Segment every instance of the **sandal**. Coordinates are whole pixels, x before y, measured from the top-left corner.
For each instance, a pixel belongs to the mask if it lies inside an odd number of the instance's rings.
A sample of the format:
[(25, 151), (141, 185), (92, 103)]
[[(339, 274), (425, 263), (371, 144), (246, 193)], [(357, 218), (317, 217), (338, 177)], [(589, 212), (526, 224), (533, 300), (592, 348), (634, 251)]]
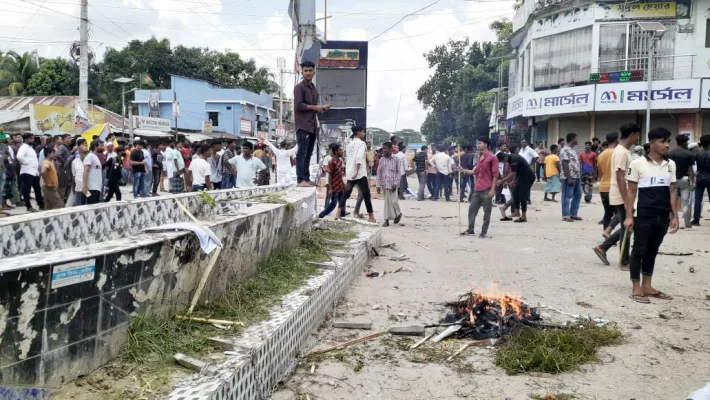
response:
[(520, 218), (516, 220), (514, 220), (514, 222), (519, 223), (523, 223), (528, 222), (527, 219)]
[(459, 234), (462, 236), (472, 236), (476, 234), (474, 232), (470, 232), (467, 230)]
[(506, 216), (506, 217), (501, 218), (500, 221), (511, 221), (514, 219), (509, 217)]
[(659, 291), (655, 292), (657, 293), (647, 293), (646, 296), (648, 296), (659, 299), (666, 300), (671, 300), (674, 298), (673, 297), (669, 295)]
[(644, 304), (648, 304), (652, 303), (650, 301), (645, 295), (632, 294), (629, 296), (633, 301)]

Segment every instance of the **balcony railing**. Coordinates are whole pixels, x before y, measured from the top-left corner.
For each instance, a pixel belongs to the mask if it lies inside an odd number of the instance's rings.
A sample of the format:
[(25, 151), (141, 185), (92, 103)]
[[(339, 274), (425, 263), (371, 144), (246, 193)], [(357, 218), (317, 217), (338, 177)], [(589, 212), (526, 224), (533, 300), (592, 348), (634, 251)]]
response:
[[(694, 73), (695, 55), (669, 55), (667, 56), (656, 56), (652, 58), (653, 66), (653, 81), (659, 80), (690, 79), (694, 77)], [(649, 80), (646, 71), (648, 71), (648, 57), (638, 57), (615, 60), (599, 60), (599, 68), (591, 72), (605, 73), (614, 72), (640, 70), (645, 71), (644, 76), (644, 81)]]

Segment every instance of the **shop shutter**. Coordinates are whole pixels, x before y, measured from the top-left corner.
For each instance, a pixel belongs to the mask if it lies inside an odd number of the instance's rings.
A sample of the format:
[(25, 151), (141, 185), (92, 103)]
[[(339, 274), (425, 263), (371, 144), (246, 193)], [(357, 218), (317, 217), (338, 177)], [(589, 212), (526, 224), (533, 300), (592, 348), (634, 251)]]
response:
[(588, 116), (576, 116), (574, 117), (560, 117), (560, 138), (566, 138), (567, 134), (572, 132), (577, 133), (578, 145), (574, 148), (578, 152), (584, 151), (584, 143), (587, 141), (591, 141), (591, 118)]
[(606, 135), (612, 132), (616, 132), (620, 137), (620, 127), (625, 124), (630, 123), (637, 123), (636, 115), (631, 113), (618, 115), (616, 114), (597, 114), (595, 118), (595, 135), (602, 142), (606, 140)]

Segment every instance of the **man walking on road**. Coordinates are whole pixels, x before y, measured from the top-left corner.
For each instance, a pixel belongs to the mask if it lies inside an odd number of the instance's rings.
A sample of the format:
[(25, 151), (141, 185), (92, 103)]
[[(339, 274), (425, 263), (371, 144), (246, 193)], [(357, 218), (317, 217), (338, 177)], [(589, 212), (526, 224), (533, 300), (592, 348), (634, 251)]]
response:
[(684, 226), (679, 229), (689, 229), (692, 227), (691, 222), (691, 215), (692, 211), (691, 202), (691, 194), (695, 185), (695, 175), (693, 169), (695, 162), (695, 154), (691, 152), (688, 148), (689, 137), (685, 135), (677, 135), (676, 140), (678, 147), (668, 153), (667, 157), (675, 162), (676, 170), (676, 186), (678, 190), (678, 195), (682, 209), (684, 220)]
[(398, 197), (401, 201), (405, 199), (404, 195), (408, 189), (408, 185), (406, 173), (408, 169), (408, 165), (406, 151), (407, 146), (404, 142), (400, 142), (396, 147), (400, 150), (394, 156), (400, 163), (402, 168), (400, 170), (400, 182), (398, 186)]
[(700, 226), (700, 221), (703, 203), (703, 197), (706, 191), (710, 194), (710, 135), (705, 135), (700, 138), (700, 145), (703, 150), (696, 153), (697, 173), (695, 191), (694, 216), (693, 217), (692, 225), (696, 226)]
[[(462, 174), (459, 192), (460, 198), (460, 202), (464, 202), (467, 186), (470, 186), (470, 190), (471, 192), (468, 198), (469, 201), (473, 200), (475, 179), (473, 174), (467, 174), (462, 172)], [(464, 171), (470, 171), (474, 170), (475, 164), (475, 155), (473, 146), (467, 145), (465, 148), (465, 152), (460, 158), (460, 168)]]
[[(383, 193), (384, 203), (384, 220), (383, 227), (389, 227), (389, 219), (393, 219), (395, 225), (401, 221), (402, 215), (398, 202), (398, 187), (401, 183), (403, 172), (403, 165), (400, 158), (392, 155), (393, 147), (391, 143), (387, 142), (382, 144), (383, 156), (380, 160), (378, 167), (376, 184), (378, 193)], [(398, 154), (405, 154), (401, 146)]]
[(32, 207), (30, 201), (30, 191), (34, 190), (36, 200), (40, 210), (44, 210), (44, 203), (41, 191), (39, 172), (39, 162), (35, 150), (29, 145), (35, 141), (33, 133), (27, 133), (22, 136), (23, 140), (23, 144), (19, 147), (16, 158), (20, 164), (20, 179), (22, 195), (27, 211), (32, 212), (38, 211)]
[(348, 144), (346, 152), (346, 174), (347, 184), (343, 195), (340, 200), (340, 204), (336, 214), (336, 219), (345, 216), (346, 203), (356, 185), (359, 192), (363, 194), (364, 201), (369, 218), (368, 221), (373, 223), (377, 222), (374, 216), (368, 179), (367, 178), (366, 145), (363, 140), (365, 136), (365, 129), (356, 125), (352, 129), (352, 141)]
[[(319, 95), (318, 91), (312, 81), (315, 74), (315, 64), (311, 61), (305, 61), (301, 64), (303, 79), (294, 89), (294, 97), (295, 111), (294, 116), (298, 150), (296, 154), (296, 165), (298, 186), (304, 187), (313, 186), (309, 174), (309, 164), (313, 151), (317, 135), (317, 118), (316, 114), (330, 109), (330, 105), (326, 105), (322, 106), (318, 105)], [(362, 169), (368, 168), (363, 164)]]
[(650, 303), (649, 297), (665, 300), (672, 300), (671, 296), (652, 288), (652, 278), (657, 254), (667, 232), (673, 234), (677, 232), (679, 226), (677, 200), (675, 163), (666, 156), (669, 150), (671, 133), (664, 128), (655, 128), (648, 133), (650, 148), (649, 153), (633, 161), (628, 168), (628, 195), (625, 199), (626, 215), (624, 226), (630, 232), (634, 231), (634, 244), (630, 262), (630, 276), (632, 283), (631, 299), (640, 303)]
[(482, 137), (478, 139), (478, 149), (479, 153), (478, 160), (474, 170), (464, 169), (461, 172), (466, 175), (475, 177), (468, 214), (469, 225), (467, 230), (462, 233), (462, 235), (475, 235), (475, 219), (482, 204), (484, 212), (484, 219), (481, 231), (480, 238), (486, 238), (489, 225), (493, 199), (495, 195), (495, 189), (497, 185), (498, 173), (498, 159), (489, 151), (490, 139), (487, 137)]
[(583, 220), (578, 215), (582, 194), (580, 175), (580, 160), (574, 148), (577, 143), (577, 133), (569, 133), (566, 137), (567, 144), (563, 148), (560, 153), (560, 158), (562, 165), (561, 177), (562, 185), (562, 216), (564, 221), (568, 222), (572, 222), (576, 220)]
[(602, 220), (603, 228), (603, 237), (608, 239), (613, 229), (619, 221), (612, 223), (614, 214), (614, 209), (609, 202), (609, 194), (611, 182), (612, 170), (611, 161), (614, 150), (618, 144), (618, 135), (615, 131), (606, 135), (607, 148), (599, 156), (597, 162), (599, 177), (599, 190), (604, 210), (604, 215)]
[[(605, 265), (610, 265), (607, 256), (607, 252), (612, 246), (618, 242), (623, 250), (621, 261), (620, 269), (629, 271), (629, 246), (630, 238), (625, 233), (625, 228), (623, 222), (627, 217), (625, 203), (627, 196), (627, 185), (626, 180), (627, 172), (632, 160), (630, 150), (639, 140), (641, 128), (635, 124), (630, 123), (621, 126), (620, 130), (621, 134), (621, 142), (613, 149), (611, 164), (611, 182), (609, 194), (609, 204), (614, 207), (615, 215), (621, 223), (620, 228), (616, 231), (600, 245), (593, 248), (594, 252)], [(626, 238), (625, 243), (621, 243), (624, 237)]]
[(426, 198), (425, 194), (427, 182), (427, 146), (423, 145), (418, 153), (417, 152), (413, 159), (416, 168), (416, 172), (419, 184), (418, 194), (417, 195), (417, 200), (422, 202)]

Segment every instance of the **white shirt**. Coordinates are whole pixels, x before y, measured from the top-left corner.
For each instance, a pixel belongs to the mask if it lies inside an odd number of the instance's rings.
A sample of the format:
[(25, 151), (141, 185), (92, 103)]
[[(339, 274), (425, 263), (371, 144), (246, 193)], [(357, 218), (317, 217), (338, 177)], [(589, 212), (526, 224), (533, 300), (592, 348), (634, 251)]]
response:
[(212, 182), (218, 182), (218, 183), (222, 181), (222, 171), (223, 169), (221, 155), (215, 162), (214, 156), (208, 159), (211, 169), (210, 178)]
[(296, 181), (292, 181), (290, 175), (292, 167), (291, 164), (291, 157), (295, 156), (299, 146), (286, 150), (282, 150), (277, 147), (267, 139), (263, 142), (269, 146), (276, 157), (276, 164), (277, 180), (279, 184), (290, 184)]
[[(321, 164), (324, 168), (327, 167), (332, 159), (332, 156), (330, 155), (326, 155)], [(330, 176), (329, 172), (326, 172), (325, 178), (326, 176), (326, 182), (330, 182), (329, 176)]]
[(211, 173), (211, 167), (209, 163), (201, 157), (192, 160), (189, 170), (192, 172), (193, 181), (193, 185), (201, 186), (206, 184), (206, 176), (209, 176)]
[(168, 147), (163, 153), (163, 159), (164, 167), (168, 179), (172, 179), (175, 171), (174, 155), (174, 151)]
[(84, 166), (90, 166), (88, 175), (87, 186), (88, 190), (93, 191), (102, 191), (103, 186), (102, 173), (102, 169), (100, 161), (97, 155), (92, 152), (90, 152), (85, 158), (83, 162)]
[(437, 152), (429, 161), (430, 166), (434, 167), (437, 171), (437, 172), (448, 176), (451, 172), (451, 157), (447, 154), (443, 152)]
[(24, 142), (18, 149), (17, 160), (21, 163), (21, 167), (20, 174), (29, 174), (35, 176), (39, 176), (39, 164), (37, 154), (33, 148)]
[(533, 159), (537, 158), (538, 156), (535, 150), (533, 150), (530, 146), (526, 146), (526, 147), (520, 150), (519, 155), (521, 155), (526, 161), (529, 165), (531, 163)]
[[(366, 176), (367, 172), (366, 153), (367, 147), (365, 142), (356, 137), (348, 145), (346, 149), (346, 180), (357, 180)], [(355, 173), (358, 163), (360, 166), (356, 176)]]
[(229, 160), (229, 163), (233, 165), (237, 171), (236, 187), (240, 188), (245, 187), (255, 187), (256, 185), (255, 180), (257, 176), (257, 173), (267, 168), (266, 167), (261, 160), (253, 156), (247, 160), (241, 155), (237, 155)]
[(84, 166), (83, 161), (79, 158), (74, 158), (71, 163), (71, 168), (74, 179), (75, 184), (74, 191), (77, 193), (81, 193), (83, 186), (83, 178)]
[(406, 153), (402, 152), (399, 152), (393, 156), (399, 160), (401, 166), (402, 166), (401, 172), (401, 176), (405, 175), (407, 170), (409, 169), (407, 165), (407, 158)]

